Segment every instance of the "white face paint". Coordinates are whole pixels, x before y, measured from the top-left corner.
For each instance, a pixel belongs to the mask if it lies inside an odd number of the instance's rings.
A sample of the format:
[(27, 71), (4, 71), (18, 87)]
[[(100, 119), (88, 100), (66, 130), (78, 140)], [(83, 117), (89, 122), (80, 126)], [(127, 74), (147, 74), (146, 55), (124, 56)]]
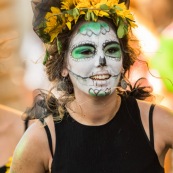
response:
[(95, 96), (105, 96), (111, 94), (115, 89), (119, 83), (120, 73), (122, 66), (122, 55), (118, 39), (113, 28), (106, 23), (102, 21), (96, 22), (85, 22), (80, 26), (78, 28), (75, 32), (71, 40), (67, 56), (67, 66), (69, 73), (71, 79), (74, 87), (74, 90), (78, 89), (88, 94)]

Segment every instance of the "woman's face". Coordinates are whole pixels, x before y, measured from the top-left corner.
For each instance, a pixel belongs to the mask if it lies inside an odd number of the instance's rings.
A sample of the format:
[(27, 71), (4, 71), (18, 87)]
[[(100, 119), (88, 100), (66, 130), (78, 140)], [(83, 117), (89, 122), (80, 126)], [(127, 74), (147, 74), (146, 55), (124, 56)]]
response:
[(121, 72), (122, 64), (122, 54), (119, 42), (114, 30), (109, 24), (103, 21), (99, 21), (97, 22), (83, 22), (76, 30), (71, 39), (68, 52), (67, 53), (67, 68), (72, 82), (75, 90), (79, 90), (90, 95), (95, 96), (103, 96), (110, 95), (114, 91), (118, 84)]

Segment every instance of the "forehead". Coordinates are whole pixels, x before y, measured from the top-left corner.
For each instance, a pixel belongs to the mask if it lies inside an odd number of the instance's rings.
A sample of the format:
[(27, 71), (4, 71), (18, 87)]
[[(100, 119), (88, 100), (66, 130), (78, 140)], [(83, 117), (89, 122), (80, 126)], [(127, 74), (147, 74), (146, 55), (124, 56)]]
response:
[(100, 20), (97, 22), (86, 22), (86, 21), (81, 23), (76, 29), (72, 36), (71, 40), (71, 44), (69, 45), (77, 44), (79, 42), (91, 41), (95, 43), (96, 44), (97, 44), (99, 40), (99, 43), (109, 41), (114, 41), (119, 42), (119, 41), (116, 34), (115, 30), (112, 25), (104, 21), (100, 21)]

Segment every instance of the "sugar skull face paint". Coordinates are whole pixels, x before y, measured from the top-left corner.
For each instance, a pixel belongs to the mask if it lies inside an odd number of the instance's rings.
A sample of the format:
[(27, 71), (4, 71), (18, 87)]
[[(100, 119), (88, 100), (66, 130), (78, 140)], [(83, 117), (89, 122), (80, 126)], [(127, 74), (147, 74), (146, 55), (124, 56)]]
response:
[(78, 28), (74, 34), (71, 40), (70, 45), (67, 56), (67, 67), (69, 71), (69, 74), (75, 89), (79, 89), (84, 92), (91, 95), (96, 96), (105, 96), (111, 94), (115, 89), (118, 84), (120, 76), (122, 65), (122, 55), (120, 45), (117, 37), (113, 28), (103, 21), (97, 22), (85, 22), (80, 26)]

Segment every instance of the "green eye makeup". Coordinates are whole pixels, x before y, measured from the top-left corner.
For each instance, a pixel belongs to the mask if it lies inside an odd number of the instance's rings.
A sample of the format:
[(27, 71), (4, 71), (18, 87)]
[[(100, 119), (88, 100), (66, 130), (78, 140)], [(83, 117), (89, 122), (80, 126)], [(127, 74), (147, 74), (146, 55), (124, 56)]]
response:
[(78, 46), (73, 49), (71, 54), (73, 58), (78, 60), (88, 58), (92, 58), (95, 54), (95, 48), (91, 45), (81, 45), (79, 46)]
[(105, 56), (112, 58), (116, 58), (118, 60), (122, 59), (121, 58), (121, 52), (120, 45), (116, 43), (111, 43), (107, 45), (104, 47), (104, 52)]

